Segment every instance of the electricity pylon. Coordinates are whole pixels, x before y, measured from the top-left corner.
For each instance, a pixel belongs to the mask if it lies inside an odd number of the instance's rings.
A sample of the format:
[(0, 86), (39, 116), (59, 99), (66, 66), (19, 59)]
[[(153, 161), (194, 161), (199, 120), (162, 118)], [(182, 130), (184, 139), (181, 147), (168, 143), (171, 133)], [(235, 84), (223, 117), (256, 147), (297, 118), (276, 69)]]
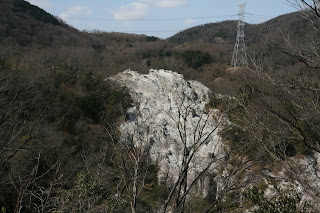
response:
[(248, 66), (246, 50), (245, 41), (245, 37), (244, 28), (245, 24), (244, 19), (244, 9), (246, 4), (243, 4), (239, 5), (239, 10), (238, 17), (239, 17), (237, 29), (237, 36), (232, 59), (231, 66), (235, 68), (239, 66), (243, 66), (247, 67)]

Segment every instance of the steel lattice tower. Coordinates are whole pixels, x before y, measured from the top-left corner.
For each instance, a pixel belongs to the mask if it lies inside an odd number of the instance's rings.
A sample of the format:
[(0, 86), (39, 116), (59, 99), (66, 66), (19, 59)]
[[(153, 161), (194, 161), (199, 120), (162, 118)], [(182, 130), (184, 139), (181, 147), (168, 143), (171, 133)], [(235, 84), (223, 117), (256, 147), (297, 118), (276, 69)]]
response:
[(239, 10), (238, 17), (239, 17), (237, 29), (237, 36), (232, 59), (231, 66), (235, 68), (239, 66), (243, 66), (247, 67), (248, 66), (246, 50), (245, 43), (245, 37), (244, 28), (245, 24), (244, 19), (244, 13), (245, 15), (244, 9), (246, 4), (243, 4), (239, 5)]

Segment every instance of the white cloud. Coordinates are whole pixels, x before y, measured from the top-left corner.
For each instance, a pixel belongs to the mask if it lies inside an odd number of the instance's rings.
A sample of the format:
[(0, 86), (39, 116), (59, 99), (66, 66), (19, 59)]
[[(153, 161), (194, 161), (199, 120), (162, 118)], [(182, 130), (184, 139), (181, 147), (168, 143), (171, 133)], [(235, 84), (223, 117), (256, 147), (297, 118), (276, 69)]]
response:
[(185, 25), (190, 25), (196, 23), (197, 21), (193, 19), (188, 19), (184, 20), (184, 22)]
[(27, 0), (28, 2), (41, 8), (47, 10), (53, 8), (53, 4), (48, 0)]
[(113, 12), (113, 16), (115, 20), (117, 20), (124, 21), (128, 23), (131, 20), (143, 18), (145, 17), (151, 12), (152, 8), (172, 8), (187, 5), (189, 1), (190, 0), (137, 0), (132, 3), (128, 5), (123, 6)]
[(188, 4), (188, 0), (152, 0), (154, 1), (150, 0), (148, 1), (152, 2), (153, 2), (153, 3), (156, 7), (167, 8), (172, 8), (186, 5)]
[(128, 21), (145, 17), (150, 11), (150, 6), (142, 1), (138, 1), (140, 2), (134, 2), (128, 5), (120, 7), (119, 9), (113, 12), (113, 16), (115, 20)]
[(92, 13), (92, 12), (89, 7), (85, 6), (81, 6), (79, 5), (70, 8), (65, 12), (61, 14), (60, 15), (59, 17), (64, 20), (68, 22), (74, 20), (71, 18), (78, 17), (86, 17), (91, 15)]

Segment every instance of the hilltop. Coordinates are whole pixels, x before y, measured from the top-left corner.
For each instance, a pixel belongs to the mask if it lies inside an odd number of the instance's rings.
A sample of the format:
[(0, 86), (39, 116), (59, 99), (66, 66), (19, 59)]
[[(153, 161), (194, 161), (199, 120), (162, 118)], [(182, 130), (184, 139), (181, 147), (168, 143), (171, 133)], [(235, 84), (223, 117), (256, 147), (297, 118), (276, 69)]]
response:
[[(293, 13), (282, 15), (262, 23), (258, 24), (245, 24), (246, 44), (249, 46), (259, 44), (265, 40), (265, 35), (267, 35), (271, 32), (278, 33), (283, 32), (294, 29), (294, 33), (300, 36), (304, 35), (306, 30), (312, 30), (312, 25), (307, 19), (303, 18), (301, 12), (293, 12)], [(177, 44), (181, 44), (194, 41), (212, 43), (218, 42), (229, 43), (233, 43), (236, 37), (236, 30), (238, 21), (223, 21), (215, 23), (210, 23), (203, 25), (194, 27), (180, 32), (173, 36), (168, 39), (172, 42)], [(279, 34), (278, 37), (279, 40)]]

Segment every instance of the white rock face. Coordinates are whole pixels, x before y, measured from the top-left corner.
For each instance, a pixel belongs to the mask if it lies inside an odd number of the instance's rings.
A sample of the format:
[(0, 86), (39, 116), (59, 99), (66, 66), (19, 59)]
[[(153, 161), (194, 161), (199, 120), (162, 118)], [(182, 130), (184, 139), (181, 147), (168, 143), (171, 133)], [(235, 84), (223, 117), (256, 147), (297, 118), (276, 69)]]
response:
[[(159, 180), (175, 181), (178, 175), (183, 155), (184, 141), (190, 149), (197, 142), (206, 140), (197, 151), (191, 165), (188, 175), (190, 181), (209, 164), (212, 158), (219, 159), (223, 158), (223, 153), (224, 147), (220, 137), (217, 134), (220, 128), (219, 117), (219, 111), (215, 111), (209, 115), (205, 108), (205, 104), (208, 103), (210, 90), (201, 83), (194, 81), (185, 81), (182, 75), (171, 71), (161, 70), (150, 70), (149, 74), (145, 75), (140, 74), (134, 71), (127, 70), (109, 79), (111, 79), (128, 88), (136, 105), (128, 110), (130, 120), (120, 126), (123, 137), (136, 134), (133, 132), (138, 132), (139, 137), (136, 138), (136, 146), (147, 146), (150, 150), (150, 156), (152, 160), (158, 163), (160, 170), (158, 174)], [(207, 194), (208, 179), (201, 179), (199, 188), (204, 189), (199, 193)], [(219, 162), (216, 159), (215, 162), (210, 169), (214, 173), (214, 169)]]

